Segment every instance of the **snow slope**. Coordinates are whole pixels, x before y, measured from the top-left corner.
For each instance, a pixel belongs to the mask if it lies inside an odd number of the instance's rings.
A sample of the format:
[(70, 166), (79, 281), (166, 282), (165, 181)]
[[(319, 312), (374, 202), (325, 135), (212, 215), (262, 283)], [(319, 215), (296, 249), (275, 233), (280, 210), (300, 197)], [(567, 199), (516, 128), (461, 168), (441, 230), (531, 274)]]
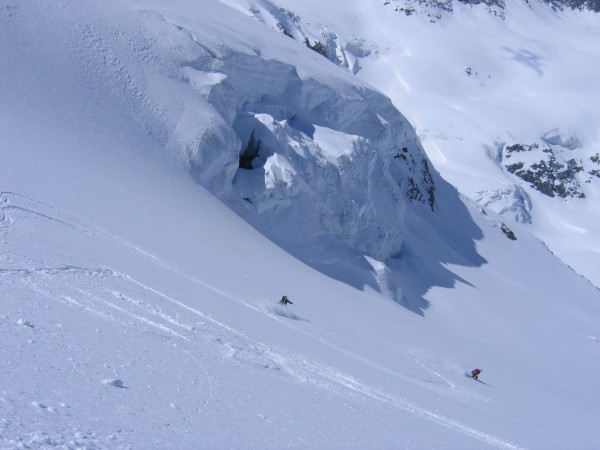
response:
[[(555, 9), (541, 1), (484, 2), (475, 6), (456, 1), (432, 2), (393, 0), (382, 2), (349, 1), (342, 7), (333, 2), (281, 0), (277, 2), (245, 2), (262, 5), (261, 15), (281, 16), (279, 4), (296, 20), (286, 22), (290, 29), (326, 44), (330, 58), (387, 94), (414, 126), (430, 159), (443, 176), (469, 198), (482, 200), (483, 206), (503, 215), (506, 221), (532, 221), (531, 230), (568, 264), (600, 287), (600, 252), (597, 208), (599, 183), (598, 172), (600, 79), (598, 54), (600, 15), (587, 10)], [(550, 197), (512, 173), (497, 158), (499, 151), (514, 145), (550, 147), (563, 167), (571, 159), (581, 170), (569, 176), (568, 182), (577, 186), (578, 196), (572, 198)], [(547, 160), (544, 153), (529, 152), (528, 158), (532, 164)]]
[[(238, 188), (257, 180), (236, 180), (237, 143), (202, 89), (223, 80), (220, 69), (197, 77), (182, 61), (192, 61), (198, 46), (218, 45), (235, 53), (248, 42), (267, 60), (278, 44), (287, 50), (295, 43), (225, 2), (172, 3), (168, 12), (152, 2), (110, 2), (102, 7), (90, 3), (0, 2), (0, 184), (0, 362), (0, 442), (2, 448), (437, 448), (593, 448), (599, 439), (597, 400), (599, 290), (558, 260), (521, 224), (510, 225), (518, 239), (512, 242), (501, 231), (499, 217), (482, 212), (436, 176), (436, 208), (403, 196), (402, 240), (398, 254), (382, 263), (351, 240), (324, 239), (303, 247), (291, 239), (282, 243), (282, 230), (310, 234), (312, 221), (287, 223), (286, 214), (266, 216), (238, 209), (262, 234), (227, 206), (239, 207)], [(333, 92), (371, 89), (333, 65), (325, 70), (313, 52), (299, 45), (293, 62), (305, 80), (334, 77)], [(316, 123), (314, 137), (324, 155), (335, 161), (355, 133)], [(206, 131), (225, 155), (193, 153)], [(310, 219), (314, 207), (296, 200), (293, 215)], [(476, 365), (483, 369), (482, 384), (464, 376)], [(275, 304), (284, 293), (295, 303), (286, 309)], [(187, 33), (188, 28), (205, 30), (197, 44)], [(369, 200), (385, 211), (387, 199), (374, 195)], [(256, 79), (239, 72), (240, 84)], [(264, 121), (266, 129), (277, 129), (273, 121)], [(403, 122), (387, 105), (388, 114)]]

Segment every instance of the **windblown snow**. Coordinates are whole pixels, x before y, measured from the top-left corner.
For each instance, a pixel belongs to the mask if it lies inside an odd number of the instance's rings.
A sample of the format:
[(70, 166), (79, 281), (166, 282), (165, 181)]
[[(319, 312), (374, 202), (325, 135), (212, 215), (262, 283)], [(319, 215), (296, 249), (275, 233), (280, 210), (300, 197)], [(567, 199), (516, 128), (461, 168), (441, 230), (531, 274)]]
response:
[[(583, 177), (595, 168), (593, 131), (540, 119), (539, 127), (512, 128), (520, 119), (506, 110), (507, 125), (497, 140), (488, 119), (505, 117), (498, 107), (473, 125), (472, 152), (462, 160), (457, 143), (470, 131), (447, 113), (465, 86), (443, 96), (428, 76), (393, 61), (451, 62), (453, 53), (423, 55), (445, 36), (442, 31), (466, 23), (460, 14), (496, 23), (475, 6), (437, 23), (397, 13), (389, 3), (214, 0), (63, 2), (0, 0), (0, 448), (415, 448), (446, 449), (593, 448), (600, 441), (598, 399), (600, 293), (591, 269), (579, 271), (584, 253), (592, 265), (597, 253), (592, 221), (597, 182)], [(583, 13), (558, 12), (536, 5), (505, 10), (505, 24), (514, 16), (528, 23), (564, 22), (573, 34), (578, 20), (592, 37), (596, 19)], [(483, 90), (478, 99), (454, 105), (475, 117), (489, 94)], [(549, 169), (532, 181), (526, 173), (542, 160)], [(594, 80), (579, 74), (590, 96), (599, 95)], [(520, 64), (536, 64), (522, 49), (511, 57)], [(562, 189), (557, 181), (568, 168), (576, 173)], [(433, 33), (439, 41), (417, 42), (420, 31)], [(475, 366), (483, 370), (478, 382), (467, 376)], [(540, 36), (530, 44), (550, 54)], [(559, 196), (571, 188), (586, 198)], [(536, 183), (556, 197), (531, 190)], [(276, 304), (286, 294), (294, 304)], [(549, 58), (534, 66), (546, 71)]]

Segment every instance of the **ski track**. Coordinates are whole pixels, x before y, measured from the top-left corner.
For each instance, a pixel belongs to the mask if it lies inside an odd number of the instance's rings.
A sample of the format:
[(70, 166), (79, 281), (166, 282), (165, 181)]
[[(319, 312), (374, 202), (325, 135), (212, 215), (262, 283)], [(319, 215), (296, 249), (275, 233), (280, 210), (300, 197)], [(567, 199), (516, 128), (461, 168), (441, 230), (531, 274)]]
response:
[[(10, 270), (0, 271), (0, 280), (3, 275), (10, 275), (12, 280), (16, 281), (42, 298), (78, 308), (112, 324), (118, 324), (126, 329), (154, 335), (148, 328), (160, 331), (157, 335), (170, 341), (173, 339), (191, 345), (187, 349), (179, 344), (173, 345), (181, 350), (189, 359), (194, 361), (194, 367), (201, 372), (205, 382), (201, 383), (196, 375), (190, 378), (190, 374), (175, 366), (169, 368), (170, 375), (181, 374), (181, 378), (189, 378), (189, 384), (198, 394), (199, 404), (181, 420), (189, 421), (206, 409), (212, 399), (214, 388), (212, 378), (198, 354), (204, 353), (199, 341), (194, 343), (191, 339), (167, 325), (160, 323), (145, 316), (147, 314), (165, 320), (168, 324), (176, 326), (191, 334), (195, 332), (193, 326), (177, 320), (155, 307), (103, 287), (107, 283), (125, 278), (109, 269), (85, 269), (75, 270), (58, 268), (54, 269), (39, 269), (27, 268), (20, 270)], [(97, 285), (88, 285), (91, 277), (97, 281)], [(107, 299), (112, 297), (123, 301), (121, 304)], [(89, 286), (85, 289), (78, 287), (81, 283)], [(103, 292), (105, 296), (95, 293), (96, 290)], [(73, 295), (66, 295), (66, 291), (72, 291)], [(128, 310), (125, 306), (131, 306), (134, 311)], [(132, 361), (132, 365), (138, 364)]]
[[(187, 342), (192, 342), (189, 338), (164, 325), (132, 312), (121, 306), (83, 289), (65, 283), (65, 287), (70, 287), (89, 300), (88, 304), (82, 303), (69, 296), (60, 295), (55, 292), (40, 288), (36, 283), (32, 283), (32, 275), (40, 274), (47, 279), (51, 279), (58, 274), (101, 274), (106, 277), (112, 271), (111, 277), (125, 279), (198, 316), (230, 334), (238, 340), (242, 340), (245, 345), (241, 346), (228, 343), (223, 344), (232, 351), (230, 356), (241, 362), (264, 366), (258, 361), (270, 361), (276, 366), (281, 368), (299, 382), (311, 384), (323, 389), (332, 390), (336, 387), (350, 390), (433, 422), (437, 424), (480, 440), (493, 447), (511, 449), (521, 448), (512, 443), (482, 432), (444, 416), (419, 407), (401, 398), (391, 395), (361, 382), (352, 377), (331, 367), (310, 361), (297, 355), (292, 356), (271, 348), (214, 318), (128, 276), (108, 269), (93, 271), (88, 270), (54, 269), (27, 269), (0, 272), (25, 277), (24, 283), (46, 297), (55, 299), (79, 307), (108, 321), (128, 326), (127, 322), (118, 319), (118, 315), (110, 315), (90, 305), (99, 303), (141, 323), (158, 329)], [(136, 300), (117, 291), (106, 290), (107, 293), (149, 314), (159, 317), (192, 333), (193, 327), (175, 320), (170, 316), (161, 312), (154, 307)], [(186, 354), (191, 357), (194, 352), (186, 350)], [(197, 357), (192, 358), (198, 362)], [(208, 399), (203, 403), (208, 404)]]
[[(40, 296), (83, 310), (104, 320), (129, 328), (136, 326), (146, 331), (150, 328), (165, 333), (167, 338), (175, 338), (189, 347), (182, 351), (199, 365), (207, 381), (208, 393), (203, 405), (204, 409), (212, 399), (214, 389), (210, 375), (196, 355), (199, 335), (194, 326), (178, 317), (192, 314), (201, 319), (205, 329), (201, 330), (203, 338), (227, 348), (226, 358), (234, 358), (238, 363), (261, 367), (275, 367), (282, 370), (298, 382), (311, 384), (321, 389), (340, 391), (349, 390), (391, 406), (494, 447), (504, 449), (521, 449), (518, 445), (478, 430), (446, 416), (430, 411), (402, 398), (384, 392), (332, 367), (308, 360), (297, 354), (287, 354), (284, 350), (274, 349), (194, 307), (136, 279), (129, 275), (109, 267), (87, 268), (64, 264), (56, 267), (33, 267), (20, 258), (26, 267), (6, 269), (0, 267), (0, 278), (7, 277), (20, 282), (26, 287)], [(341, 353), (379, 370), (413, 383), (409, 375), (403, 375), (352, 353), (283, 320), (222, 290), (181, 272), (152, 254), (125, 240), (45, 204), (12, 192), (1, 192), (0, 197), (0, 225), (3, 229), (2, 242), (6, 242), (6, 229), (14, 226), (15, 221), (10, 212), (15, 211), (63, 225), (84, 233), (90, 237), (123, 245), (134, 250), (158, 266), (210, 291), (260, 313)], [(418, 363), (452, 389), (456, 386), (438, 373)], [(29, 207), (14, 206), (9, 197), (27, 202)], [(168, 305), (175, 311), (165, 312), (160, 303)], [(35, 211), (34, 207), (43, 208), (45, 212)], [(148, 299), (156, 299), (156, 306)]]
[(456, 386), (449, 380), (420, 362), (418, 361), (414, 361), (426, 370), (431, 373), (438, 378), (447, 386), (450, 388), (456, 388)]

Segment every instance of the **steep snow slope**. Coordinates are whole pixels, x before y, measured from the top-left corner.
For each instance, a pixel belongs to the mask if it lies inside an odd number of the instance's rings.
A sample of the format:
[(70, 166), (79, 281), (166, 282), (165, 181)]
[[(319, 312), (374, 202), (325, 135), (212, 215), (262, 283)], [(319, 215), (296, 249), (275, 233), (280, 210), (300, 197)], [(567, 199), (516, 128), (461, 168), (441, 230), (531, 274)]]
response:
[[(387, 94), (412, 123), (436, 169), (463, 193), (504, 216), (506, 221), (532, 221), (531, 231), (542, 239), (568, 264), (599, 286), (600, 218), (594, 205), (598, 202), (600, 138), (598, 108), (600, 97), (598, 49), (600, 42), (600, 16), (590, 11), (556, 10), (540, 1), (488, 2), (474, 6), (453, 2), (377, 2), (346, 2), (342, 8), (333, 3), (282, 0), (278, 2), (246, 2), (261, 5), (262, 15), (282, 16), (280, 4), (293, 20), (281, 22), (308, 37), (310, 42), (323, 41), (331, 60), (352, 71)], [(527, 164), (520, 169), (500, 156), (513, 146), (522, 146)], [(413, 5), (412, 14), (407, 14), (405, 3)], [(563, 195), (563, 188), (572, 192)]]
[[(234, 174), (230, 194), (223, 179), (236, 165), (216, 151), (192, 177), (184, 161), (198, 161), (206, 155), (179, 153), (205, 131), (222, 137), (220, 148), (227, 152), (224, 117), (205, 102), (205, 94), (190, 95), (202, 82), (212, 85), (222, 79), (219, 70), (193, 80), (180, 74), (192, 71), (176, 62), (190, 47), (181, 46), (187, 32), (169, 24), (149, 4), (109, 3), (100, 11), (95, 5), (2, 2), (0, 36), (0, 135), (0, 359), (2, 368), (0, 438), (3, 447), (174, 448), (523, 448), (592, 448), (599, 439), (597, 401), (599, 291), (552, 256), (520, 223), (513, 227), (518, 241), (507, 240), (496, 217), (484, 215), (439, 180), (434, 214), (427, 203), (406, 203), (401, 253), (385, 263), (361, 256), (355, 248), (326, 240), (321, 248), (307, 246), (301, 256), (344, 284), (298, 261), (256, 231), (200, 185), (198, 179), (226, 200), (239, 188)], [(264, 56), (278, 39), (289, 39), (219, 3), (205, 2), (201, 11), (180, 5), (170, 13), (207, 26), (203, 47), (217, 41), (239, 50), (241, 31)], [(317, 124), (314, 134), (330, 159), (349, 134)], [(321, 63), (301, 46), (295, 62), (299, 73), (322, 80)], [(482, 385), (464, 376), (475, 364), (483, 367)], [(368, 89), (330, 70), (346, 83), (331, 89)], [(295, 215), (311, 217), (313, 207), (297, 201)], [(286, 293), (295, 304), (284, 310), (275, 304)], [(390, 294), (406, 308), (376, 290), (398, 289)]]

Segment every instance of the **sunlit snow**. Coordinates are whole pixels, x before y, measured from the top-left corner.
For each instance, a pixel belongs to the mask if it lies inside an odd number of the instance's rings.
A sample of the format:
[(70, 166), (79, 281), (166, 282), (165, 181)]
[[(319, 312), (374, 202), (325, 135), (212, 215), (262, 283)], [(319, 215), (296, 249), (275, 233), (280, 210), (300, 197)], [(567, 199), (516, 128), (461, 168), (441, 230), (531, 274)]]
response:
[[(382, 2), (340, 2), (247, 0), (63, 2), (0, 0), (0, 448), (216, 448), (593, 449), (599, 441), (600, 291), (596, 286), (599, 240), (597, 213), (598, 184), (581, 182), (586, 199), (547, 198), (511, 177), (497, 163), (498, 144), (545, 142), (561, 157), (571, 151), (587, 157), (597, 152), (598, 46), (598, 19), (584, 12), (557, 12), (533, 2), (507, 6), (504, 20), (467, 6), (433, 24), (424, 16), (406, 17)], [(336, 63), (306, 47), (301, 37), (323, 41)], [(249, 169), (240, 167), (240, 153), (261, 146)], [(468, 375), (476, 367), (484, 370), (477, 382)], [(277, 304), (285, 294), (294, 304)]]

